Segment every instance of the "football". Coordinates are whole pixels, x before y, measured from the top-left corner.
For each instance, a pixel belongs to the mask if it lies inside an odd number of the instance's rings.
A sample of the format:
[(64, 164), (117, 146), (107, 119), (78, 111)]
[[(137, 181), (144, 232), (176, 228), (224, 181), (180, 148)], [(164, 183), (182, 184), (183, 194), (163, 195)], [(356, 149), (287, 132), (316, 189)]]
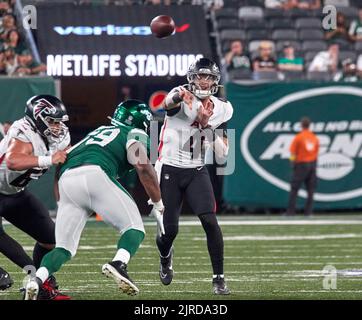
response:
[(158, 38), (164, 38), (170, 36), (175, 30), (175, 23), (171, 17), (166, 15), (160, 15), (156, 17), (151, 21), (150, 26), (152, 33)]

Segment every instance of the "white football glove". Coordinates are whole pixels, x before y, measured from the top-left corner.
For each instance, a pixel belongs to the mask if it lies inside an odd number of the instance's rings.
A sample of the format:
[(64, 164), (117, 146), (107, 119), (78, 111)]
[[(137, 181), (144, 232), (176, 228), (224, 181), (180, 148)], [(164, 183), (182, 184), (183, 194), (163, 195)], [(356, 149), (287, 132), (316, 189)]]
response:
[(157, 231), (159, 236), (164, 235), (165, 233), (163, 222), (163, 218), (164, 206), (161, 199), (159, 202), (155, 203), (154, 203), (150, 200), (149, 199), (148, 204), (153, 205), (153, 208), (150, 213), (149, 216), (151, 216), (155, 218), (157, 222)]

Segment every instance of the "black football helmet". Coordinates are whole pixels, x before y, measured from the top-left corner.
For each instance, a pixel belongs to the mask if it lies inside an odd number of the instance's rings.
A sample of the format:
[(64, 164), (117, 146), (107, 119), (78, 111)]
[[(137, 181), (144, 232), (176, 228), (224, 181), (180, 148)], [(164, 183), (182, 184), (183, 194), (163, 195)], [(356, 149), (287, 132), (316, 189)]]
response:
[[(211, 60), (207, 58), (199, 58), (193, 63), (189, 67), (187, 74), (187, 79), (189, 84), (188, 86), (190, 91), (196, 96), (201, 99), (205, 99), (209, 96), (216, 94), (219, 88), (219, 83), (221, 76), (220, 71), (216, 63)], [(199, 82), (201, 78), (201, 75), (208, 75), (205, 79), (207, 81), (211, 80), (211, 83), (208, 88), (202, 88)]]
[[(62, 101), (56, 97), (51, 95), (38, 95), (34, 96), (27, 101), (25, 109), (25, 118), (27, 119), (40, 135), (47, 139), (50, 142), (61, 142), (68, 133), (68, 129), (64, 122), (69, 120), (66, 109)], [(59, 126), (53, 126), (51, 125), (58, 122)]]

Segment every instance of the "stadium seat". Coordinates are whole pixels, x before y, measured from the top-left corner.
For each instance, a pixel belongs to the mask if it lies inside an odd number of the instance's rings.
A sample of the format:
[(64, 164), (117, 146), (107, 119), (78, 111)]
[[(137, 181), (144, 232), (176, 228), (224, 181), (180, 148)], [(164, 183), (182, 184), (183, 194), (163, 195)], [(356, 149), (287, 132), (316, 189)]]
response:
[[(244, 5), (247, 6), (258, 6), (264, 8), (264, 4), (265, 0), (242, 0), (244, 1)], [(229, 1), (227, 0), (225, 1), (223, 2), (225, 2)]]
[(280, 80), (279, 75), (280, 74), (276, 71), (258, 71), (254, 71), (252, 74), (252, 78), (255, 80), (266, 80), (270, 81), (275, 80)]
[(362, 8), (362, 5), (360, 0), (350, 0), (350, 6), (353, 7), (353, 6), (358, 8)]
[(214, 16), (216, 20), (223, 18), (238, 18), (238, 11), (233, 8), (221, 8), (221, 9), (214, 11)]
[(306, 17), (311, 16), (311, 12), (310, 14), (309, 10), (294, 8), (295, 9), (288, 10), (286, 13), (290, 18), (295, 19), (302, 17)]
[(307, 51), (309, 52), (305, 52), (304, 57), (304, 59), (306, 63), (310, 63), (319, 52), (320, 51)]
[(321, 9), (308, 10), (310, 11), (310, 17), (314, 17), (320, 19), (324, 18), (325, 16), (325, 14), (323, 12), (323, 8), (319, 8)]
[(349, 0), (324, 0), (324, 5), (327, 6), (325, 5), (330, 5), (338, 7), (346, 7), (350, 6)]
[(272, 32), (272, 39), (275, 40), (296, 40), (297, 38), (297, 34), (296, 30), (289, 30), (281, 29), (277, 29)]
[(358, 41), (355, 43), (355, 47), (354, 47), (357, 52), (362, 52), (362, 41)]
[(307, 72), (307, 79), (310, 80), (326, 81), (330, 81), (332, 79), (332, 75), (328, 72), (318, 72), (312, 71), (314, 72)]
[[(248, 51), (250, 52), (254, 52), (258, 50), (260, 42), (262, 41), (259, 40), (253, 40), (255, 41), (250, 41), (248, 47)], [(275, 51), (275, 46), (274, 42), (270, 41), (269, 41), (272, 45), (273, 51)]]
[(322, 26), (322, 22), (320, 19), (311, 17), (313, 18), (298, 18), (295, 23), (295, 27), (298, 29), (317, 29), (321, 30)]
[(235, 69), (228, 72), (228, 73), (230, 80), (243, 80), (250, 79), (252, 78), (252, 74), (251, 70), (243, 68), (238, 68), (240, 69)]
[(323, 40), (324, 38), (324, 33), (322, 30), (318, 29), (300, 29), (299, 32), (299, 39), (303, 41), (306, 40)]
[(330, 44), (338, 44), (340, 50), (353, 50), (353, 44), (348, 41), (349, 40), (341, 39), (334, 39), (327, 42)]
[(322, 41), (308, 41), (308, 40), (302, 42), (302, 50), (307, 51), (320, 51), (327, 50), (328, 47), (326, 42)]
[(268, 39), (270, 38), (269, 31), (266, 29), (251, 29), (247, 31), (247, 38), (249, 41), (252, 40), (263, 40)]
[(220, 33), (220, 37), (222, 41), (229, 40), (233, 40), (237, 39), (240, 40), (244, 40), (246, 37), (245, 31), (238, 29), (228, 29), (226, 30), (222, 30)]
[(269, 28), (272, 29), (289, 29), (294, 28), (294, 21), (286, 18), (271, 18), (269, 22)]
[(284, 80), (288, 81), (289, 80), (302, 80), (304, 78), (304, 74), (303, 71), (284, 71), (282, 72), (284, 76)]
[(262, 19), (264, 15), (263, 10), (262, 8), (256, 6), (252, 6), (248, 7), (248, 6), (246, 7), (241, 7), (238, 12), (238, 15), (240, 19), (246, 19), (244, 20), (251, 19)]
[(259, 20), (239, 20), (242, 21), (244, 24), (244, 28), (247, 29), (264, 29), (266, 28), (266, 24), (264, 20), (257, 19)]
[(228, 1), (224, 1), (224, 8), (230, 8), (237, 9), (241, 6), (245, 5), (245, 1), (241, 0), (226, 0)]
[(266, 19), (277, 18), (285, 18), (285, 11), (282, 9), (272, 9), (266, 8), (264, 11), (264, 16)]
[(228, 19), (227, 19), (224, 18), (217, 21), (217, 29), (220, 31), (226, 29), (239, 29), (241, 26), (241, 21), (237, 19), (232, 18)]
[[(358, 17), (358, 8), (354, 7), (339, 7), (337, 11), (342, 13), (346, 16), (348, 20), (357, 19)], [(362, 5), (362, 4), (360, 4), (360, 8)]]
[(357, 58), (357, 53), (353, 51), (340, 51), (339, 54), (339, 62), (341, 62), (346, 59), (350, 58), (353, 62), (356, 62)]
[(328, 72), (308, 71), (310, 72), (307, 72), (307, 79), (310, 80), (324, 81), (328, 81), (332, 80), (332, 75)]

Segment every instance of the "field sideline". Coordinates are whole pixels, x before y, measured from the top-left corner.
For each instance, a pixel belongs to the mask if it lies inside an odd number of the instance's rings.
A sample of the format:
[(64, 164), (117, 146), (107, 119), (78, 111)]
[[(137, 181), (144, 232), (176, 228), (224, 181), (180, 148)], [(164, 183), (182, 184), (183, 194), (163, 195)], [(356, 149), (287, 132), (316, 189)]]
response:
[[(101, 265), (113, 257), (118, 237), (117, 233), (102, 222), (89, 221), (83, 234), (78, 254), (72, 261), (68, 262), (58, 274), (57, 278), (62, 290), (76, 299), (146, 299), (170, 299), (174, 300), (205, 299), (212, 300), (239, 299), (362, 299), (362, 215), (341, 215), (318, 215), (311, 218), (297, 217), (287, 218), (276, 216), (239, 216), (219, 217), (225, 240), (225, 273), (232, 295), (225, 297), (214, 296), (211, 292), (211, 268), (206, 246), (205, 237), (198, 219), (190, 218), (181, 219), (180, 232), (176, 241), (174, 265), (175, 275), (173, 283), (167, 287), (160, 284), (158, 276), (158, 255), (154, 240), (156, 227), (152, 220), (144, 218), (147, 234), (142, 246), (129, 265), (129, 273), (139, 287), (141, 292), (137, 297), (129, 297), (119, 292), (114, 283), (101, 274)], [(21, 299), (19, 291), (25, 274), (0, 254), (0, 265), (10, 272), (15, 282), (11, 289), (0, 293), (0, 300)], [(333, 265), (337, 270), (337, 288), (333, 290), (323, 289), (323, 268), (327, 265)], [(30, 253), (34, 241), (11, 225), (5, 224), (4, 229), (19, 241)]]

